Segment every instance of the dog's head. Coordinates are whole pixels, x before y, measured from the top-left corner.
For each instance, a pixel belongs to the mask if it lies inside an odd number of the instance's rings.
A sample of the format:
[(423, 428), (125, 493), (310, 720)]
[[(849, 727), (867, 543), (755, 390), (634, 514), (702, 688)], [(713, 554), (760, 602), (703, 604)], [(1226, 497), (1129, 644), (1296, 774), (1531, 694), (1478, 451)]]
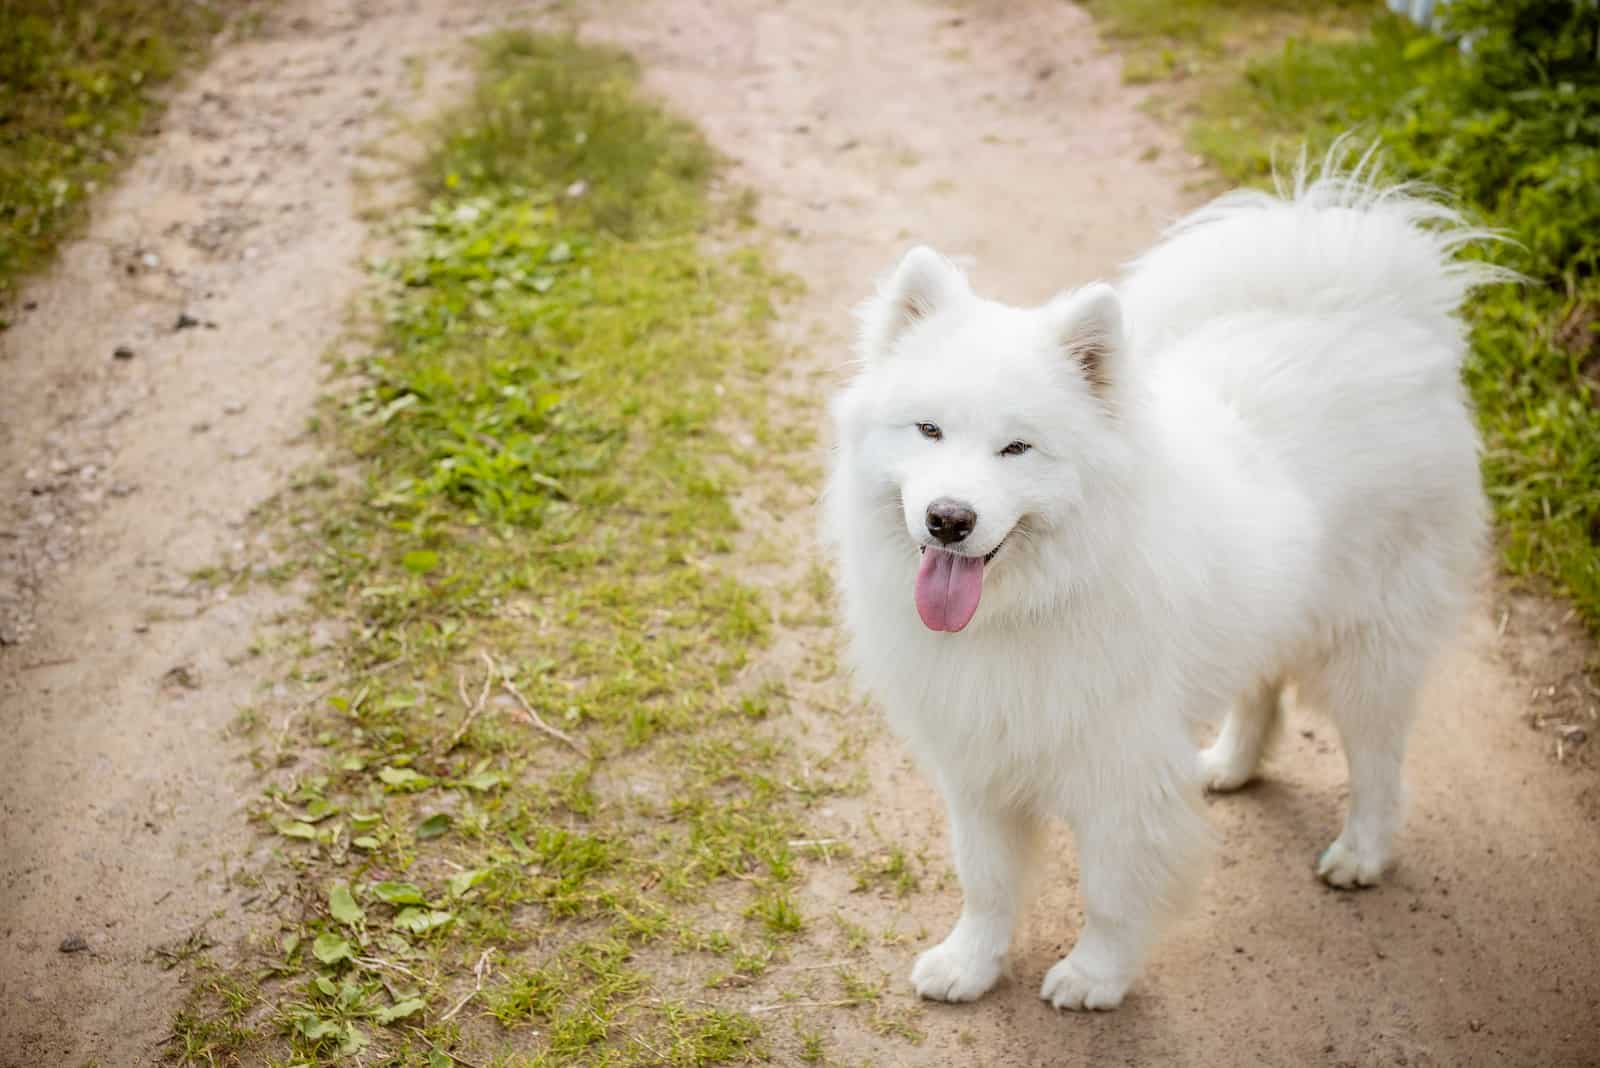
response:
[(914, 593), (920, 617), (933, 630), (958, 631), (970, 623), (981, 598), (1004, 602), (1044, 593), (1034, 582), (1006, 578), (1006, 572), (1038, 571), (1053, 540), (1070, 537), (1098, 478), (1118, 458), (1117, 378), (1122, 350), (1122, 312), (1114, 289), (1097, 283), (1030, 309), (1013, 308), (978, 297), (956, 266), (928, 248), (910, 251), (861, 311), (860, 374), (834, 405), (844, 463), (853, 464), (858, 488), (880, 502), (898, 501), (908, 551), (921, 552)]

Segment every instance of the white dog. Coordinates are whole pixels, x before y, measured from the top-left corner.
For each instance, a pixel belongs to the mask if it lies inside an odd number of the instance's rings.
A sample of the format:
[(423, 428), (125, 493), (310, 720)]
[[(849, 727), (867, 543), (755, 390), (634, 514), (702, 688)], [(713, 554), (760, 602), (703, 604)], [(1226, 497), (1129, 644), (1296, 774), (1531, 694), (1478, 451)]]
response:
[[(824, 503), (824, 536), (837, 560), (856, 670), (946, 798), (965, 905), (952, 932), (918, 959), (910, 977), (922, 997), (962, 1002), (983, 995), (1000, 977), (1040, 825), (1051, 816), (1067, 820), (1079, 846), (1086, 925), (1073, 951), (1048, 972), (1040, 994), (1056, 1008), (1114, 1008), (1135, 978), (1160, 926), (1195, 880), (1211, 836), (1199, 808), (1202, 786), (1230, 790), (1251, 778), (1272, 732), (1285, 683), (1334, 718), (1347, 756), (1351, 796), (1345, 827), (1316, 863), (1322, 879), (1337, 888), (1373, 885), (1386, 866), (1402, 809), (1402, 755), (1426, 667), (1457, 626), (1479, 569), (1484, 520), (1474, 427), (1458, 376), (1465, 343), (1455, 312), (1467, 291), (1501, 276), (1454, 253), (1483, 233), (1464, 229), (1453, 213), (1404, 189), (1378, 189), (1359, 174), (1297, 180), (1290, 194), (1232, 193), (1183, 221), (1117, 287), (1094, 284), (1026, 310), (977, 297), (956, 267), (925, 247), (910, 251), (862, 312), (859, 373), (832, 403), (838, 444)], [(1198, 754), (1191, 728), (1226, 711), (1219, 738)]]

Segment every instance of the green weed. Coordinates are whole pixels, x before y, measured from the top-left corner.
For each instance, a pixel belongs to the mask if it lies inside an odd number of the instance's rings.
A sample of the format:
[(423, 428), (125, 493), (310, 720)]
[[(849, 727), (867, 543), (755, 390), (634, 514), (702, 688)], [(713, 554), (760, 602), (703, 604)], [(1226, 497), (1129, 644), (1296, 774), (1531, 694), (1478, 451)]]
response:
[(899, 847), (893, 847), (865, 858), (857, 867), (854, 889), (858, 893), (871, 890), (890, 891), (897, 897), (904, 898), (919, 889), (920, 880), (903, 849)]
[(783, 892), (774, 890), (760, 897), (747, 909), (747, 915), (758, 920), (772, 933), (781, 936), (799, 932), (804, 926), (803, 915), (791, 897)]

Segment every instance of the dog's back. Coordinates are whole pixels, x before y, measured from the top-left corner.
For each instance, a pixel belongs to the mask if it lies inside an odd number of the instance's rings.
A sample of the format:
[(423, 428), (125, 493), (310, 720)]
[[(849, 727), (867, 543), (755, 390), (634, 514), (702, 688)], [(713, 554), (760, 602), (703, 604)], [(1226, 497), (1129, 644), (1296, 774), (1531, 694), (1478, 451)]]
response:
[[(1495, 236), (1467, 225), (1456, 212), (1413, 185), (1382, 185), (1359, 168), (1349, 173), (1329, 167), (1315, 176), (1303, 162), (1291, 183), (1281, 183), (1277, 194), (1243, 190), (1224, 195), (1176, 224), (1157, 246), (1134, 262), (1120, 290), (1128, 322), (1138, 330), (1142, 347), (1161, 347), (1219, 317), (1264, 313), (1300, 316), (1383, 313), (1405, 319), (1445, 342), (1459, 337), (1456, 311), (1472, 288), (1511, 277), (1508, 271), (1457, 255), (1463, 247)], [(1388, 362), (1432, 358), (1446, 352), (1459, 356), (1458, 344), (1424, 352), (1394, 352)]]
[(1319, 590), (1311, 591), (1325, 626), (1373, 621), (1428, 635), (1447, 630), (1466, 603), (1481, 557), (1484, 511), (1477, 470), (1478, 443), (1459, 375), (1466, 345), (1457, 311), (1471, 288), (1502, 277), (1497, 267), (1459, 257), (1460, 247), (1487, 235), (1466, 226), (1453, 211), (1404, 187), (1380, 187), (1357, 173), (1307, 178), (1303, 168), (1292, 188), (1277, 195), (1242, 191), (1222, 198), (1180, 223), (1161, 244), (1134, 264), (1121, 291), (1138, 364), (1176, 413), (1203, 391), (1237, 415), (1250, 437), (1241, 450), (1277, 467), (1315, 512), (1322, 542)]

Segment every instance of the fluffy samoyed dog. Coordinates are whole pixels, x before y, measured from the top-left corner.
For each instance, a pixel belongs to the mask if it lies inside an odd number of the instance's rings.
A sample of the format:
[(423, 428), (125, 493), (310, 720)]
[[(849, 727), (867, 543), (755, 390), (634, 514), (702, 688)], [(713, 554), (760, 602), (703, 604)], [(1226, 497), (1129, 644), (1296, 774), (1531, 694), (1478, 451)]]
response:
[[(1470, 288), (1498, 279), (1495, 269), (1455, 257), (1462, 244), (1486, 236), (1411, 189), (1378, 187), (1358, 172), (1309, 178), (1276, 195), (1236, 191), (1183, 220), (1116, 285), (1093, 284), (1027, 309), (979, 297), (954, 265), (926, 247), (909, 251), (861, 312), (858, 373), (831, 404), (837, 440), (823, 511), (824, 538), (836, 560), (856, 672), (945, 797), (964, 904), (953, 930), (917, 960), (910, 979), (923, 997), (959, 1002), (982, 996), (1000, 977), (1043, 822), (1060, 817), (1077, 839), (1086, 923), (1074, 949), (1045, 975), (1040, 995), (1058, 1009), (1110, 1009), (1122, 1002), (1161, 926), (1195, 882), (1211, 838), (1200, 808), (1202, 789), (1234, 789), (1252, 778), (1279, 715), (1280, 690), (1288, 683), (1338, 725), (1351, 781), (1345, 826), (1316, 862), (1321, 879), (1336, 887), (1371, 886), (1385, 869), (1402, 810), (1402, 755), (1426, 670), (1470, 603), (1485, 526), (1475, 431), (1459, 376), (1465, 345), (1456, 309)], [(1223, 718), (1216, 740), (1201, 751), (1193, 727)]]

